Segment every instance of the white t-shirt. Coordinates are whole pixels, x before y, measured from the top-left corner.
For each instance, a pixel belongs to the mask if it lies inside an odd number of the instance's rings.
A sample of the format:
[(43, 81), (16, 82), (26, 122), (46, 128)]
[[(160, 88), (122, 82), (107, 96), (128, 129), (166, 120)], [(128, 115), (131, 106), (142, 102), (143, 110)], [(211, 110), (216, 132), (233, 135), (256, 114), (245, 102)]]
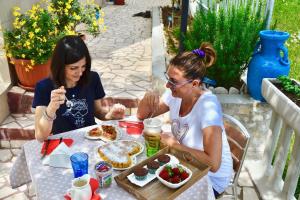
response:
[(180, 143), (194, 149), (203, 150), (203, 135), (202, 130), (207, 127), (212, 126), (220, 126), (222, 129), (222, 160), (221, 165), (218, 171), (214, 173), (209, 171), (208, 175), (213, 187), (218, 193), (222, 193), (227, 187), (232, 177), (233, 169), (232, 159), (229, 146), (224, 128), (221, 105), (218, 101), (216, 96), (209, 91), (207, 91), (203, 94), (202, 94), (194, 105), (191, 111), (186, 116), (182, 117), (179, 116), (179, 112), (181, 104), (182, 99), (173, 97), (170, 90), (169, 90), (164, 93), (162, 98), (164, 103), (169, 106), (170, 112), (170, 118), (172, 121), (172, 134), (178, 139)]

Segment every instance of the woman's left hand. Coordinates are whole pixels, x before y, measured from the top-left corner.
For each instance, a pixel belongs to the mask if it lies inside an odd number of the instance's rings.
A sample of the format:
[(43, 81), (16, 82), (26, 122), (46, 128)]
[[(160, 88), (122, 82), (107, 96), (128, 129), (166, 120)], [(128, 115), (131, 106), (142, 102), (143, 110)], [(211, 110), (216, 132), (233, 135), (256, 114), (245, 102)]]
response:
[(179, 141), (172, 135), (166, 133), (162, 133), (161, 136), (161, 143), (163, 143), (165, 145), (172, 147), (176, 144), (179, 144)]
[(108, 115), (109, 115), (111, 119), (120, 119), (124, 118), (125, 114), (125, 109), (127, 108), (123, 105), (118, 103), (119, 104), (114, 104), (110, 111), (109, 111)]

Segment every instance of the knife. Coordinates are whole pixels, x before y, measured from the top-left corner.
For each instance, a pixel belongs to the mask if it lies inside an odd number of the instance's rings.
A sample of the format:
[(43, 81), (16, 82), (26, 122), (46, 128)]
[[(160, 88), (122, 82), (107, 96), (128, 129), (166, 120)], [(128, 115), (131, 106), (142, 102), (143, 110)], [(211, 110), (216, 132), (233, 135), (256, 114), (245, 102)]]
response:
[(45, 150), (41, 158), (42, 159), (46, 156), (48, 147), (50, 142), (50, 139), (47, 139), (46, 142), (45, 146)]

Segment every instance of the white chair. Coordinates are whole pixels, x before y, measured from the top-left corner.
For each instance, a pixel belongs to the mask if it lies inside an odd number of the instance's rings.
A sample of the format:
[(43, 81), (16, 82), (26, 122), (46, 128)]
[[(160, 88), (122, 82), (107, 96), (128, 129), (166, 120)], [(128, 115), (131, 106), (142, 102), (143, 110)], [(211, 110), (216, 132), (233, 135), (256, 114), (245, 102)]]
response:
[(231, 196), (235, 199), (237, 199), (237, 188), (238, 180), (247, 151), (250, 139), (250, 136), (246, 128), (235, 118), (229, 115), (225, 114), (224, 115), (224, 124), (226, 133), (230, 148), (233, 161), (233, 164), (234, 176), (232, 180), (230, 185), (233, 189), (233, 194), (228, 196), (230, 196)]

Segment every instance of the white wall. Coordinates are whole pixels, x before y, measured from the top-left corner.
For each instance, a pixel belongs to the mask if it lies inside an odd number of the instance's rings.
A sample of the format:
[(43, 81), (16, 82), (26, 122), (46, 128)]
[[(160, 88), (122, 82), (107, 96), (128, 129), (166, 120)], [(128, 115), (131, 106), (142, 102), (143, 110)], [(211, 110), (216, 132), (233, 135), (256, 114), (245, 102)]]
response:
[(29, 9), (33, 3), (35, 3), (39, 1), (37, 0), (0, 0), (0, 55), (0, 105), (1, 103), (0, 112), (0, 123), (9, 115), (9, 111), (7, 101), (7, 92), (11, 86), (11, 75), (8, 63), (3, 48), (2, 48), (4, 44), (2, 30), (13, 27), (12, 26), (12, 22), (14, 18), (12, 14), (12, 9), (15, 5), (21, 8), (21, 11), (25, 11)]

